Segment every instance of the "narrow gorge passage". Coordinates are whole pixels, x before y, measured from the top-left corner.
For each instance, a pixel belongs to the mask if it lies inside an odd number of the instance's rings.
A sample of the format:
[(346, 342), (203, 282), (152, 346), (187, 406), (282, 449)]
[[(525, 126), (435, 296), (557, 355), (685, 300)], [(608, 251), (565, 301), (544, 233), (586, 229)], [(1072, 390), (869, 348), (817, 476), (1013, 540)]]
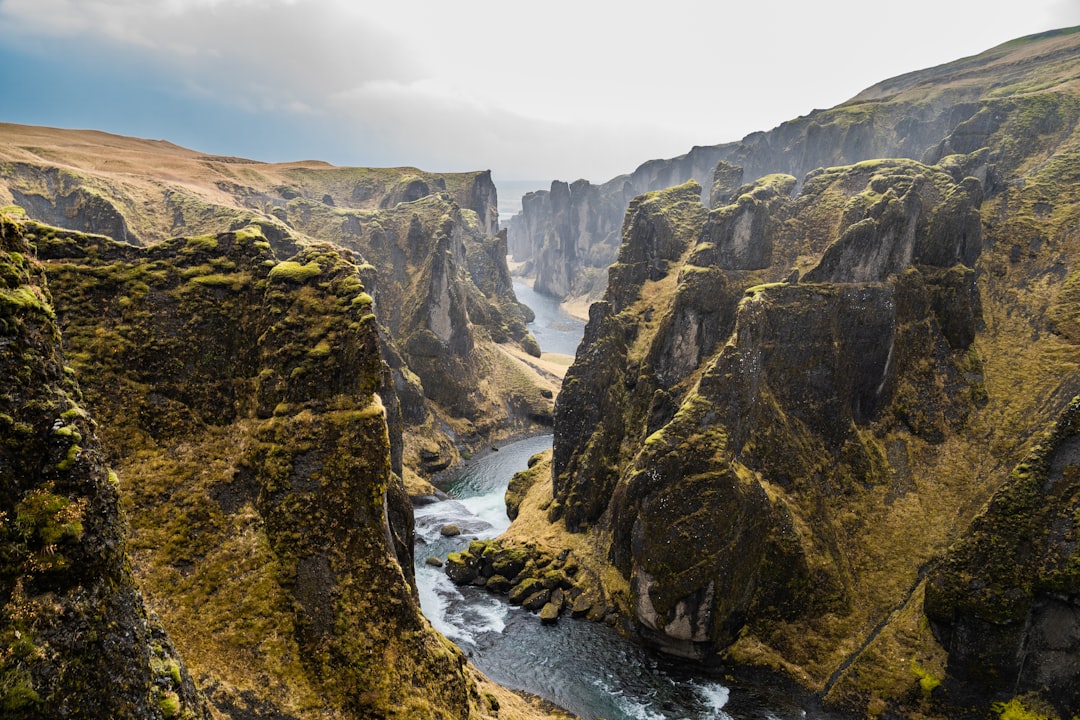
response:
[[(620, 636), (614, 629), (603, 624), (565, 617), (553, 626), (542, 625), (536, 616), (479, 587), (453, 585), (442, 568), (426, 564), (429, 557), (444, 560), (449, 553), (466, 549), (471, 540), (498, 537), (509, 525), (503, 497), (512, 474), (525, 469), (531, 455), (551, 449), (552, 435), (515, 441), (470, 462), (438, 484), (452, 499), (416, 503), (416, 574), (423, 611), (434, 626), (462, 649), (482, 672), (503, 686), (535, 694), (587, 720), (752, 720), (788, 720), (829, 717), (809, 703), (800, 703), (781, 690), (765, 686), (732, 686), (729, 680), (708, 676), (697, 670), (649, 652)], [(572, 323), (553, 300), (514, 285), (517, 293), (538, 315), (530, 328), (546, 352), (554, 344), (558, 352), (573, 352), (581, 331), (573, 338)], [(447, 524), (455, 524), (462, 534), (445, 538), (440, 532)]]

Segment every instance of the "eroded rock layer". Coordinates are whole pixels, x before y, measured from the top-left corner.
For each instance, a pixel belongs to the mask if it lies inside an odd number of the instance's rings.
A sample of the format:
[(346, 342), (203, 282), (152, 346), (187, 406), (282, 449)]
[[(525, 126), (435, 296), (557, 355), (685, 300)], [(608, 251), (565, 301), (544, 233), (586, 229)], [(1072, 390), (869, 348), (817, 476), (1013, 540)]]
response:
[[(920, 620), (925, 573), (958, 538), (1032, 440), (1078, 391), (1075, 341), (1062, 324), (1074, 304), (1070, 286), (1077, 187), (1061, 171), (1076, 142), (1071, 126), (1052, 124), (1053, 143), (1036, 134), (1017, 149), (1016, 126), (968, 156), (951, 156), (932, 166), (908, 160), (871, 161), (811, 173), (798, 185), (792, 176), (770, 175), (737, 190), (723, 206), (707, 210), (694, 183), (644, 195), (632, 202), (623, 226), (624, 242), (603, 301), (593, 304), (585, 338), (557, 404), (551, 519), (608, 545), (608, 557), (631, 590), (622, 609), (629, 632), (666, 652), (705, 661), (719, 659), (780, 669), (836, 704), (877, 712), (887, 707), (945, 707), (963, 694), (960, 685), (930, 693), (944, 676), (962, 678), (985, 650), (940, 642)], [(1027, 182), (989, 196), (978, 177), (1019, 175)], [(940, 636), (973, 638), (970, 623), (958, 617), (937, 623)], [(1072, 112), (1071, 94), (1061, 92), (1039, 103), (1048, 113)], [(979, 699), (1009, 701), (1015, 687), (1002, 682)], [(1065, 562), (1076, 549), (1067, 542), (1056, 546)], [(1040, 516), (1033, 521), (1050, 533), (1055, 521)], [(1025, 248), (1022, 232), (1043, 239)], [(1068, 503), (1053, 510), (1071, 518)]]
[(177, 236), (195, 236), (255, 226), (283, 259), (314, 243), (332, 243), (360, 253), (357, 262), (382, 330), (380, 341), (397, 389), (407, 438), (404, 460), (409, 471), (428, 474), (458, 461), (460, 450), (471, 450), (506, 435), (538, 430), (551, 422), (552, 403), (499, 345), (515, 346), (532, 355), (540, 355), (509, 281), (504, 237), (498, 231), (495, 187), (488, 172), (433, 174), (410, 168), (340, 168), (317, 162), (274, 164), (204, 155), (169, 144), (94, 133), (0, 124), (0, 202), (20, 205), (32, 219), (74, 230), (104, 234), (125, 243), (151, 246)]

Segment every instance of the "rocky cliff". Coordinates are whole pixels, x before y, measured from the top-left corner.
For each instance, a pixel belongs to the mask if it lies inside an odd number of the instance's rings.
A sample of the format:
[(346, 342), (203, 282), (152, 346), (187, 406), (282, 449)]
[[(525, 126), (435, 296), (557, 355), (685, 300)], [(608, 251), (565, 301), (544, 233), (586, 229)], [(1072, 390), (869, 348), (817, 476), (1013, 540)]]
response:
[(552, 403), (528, 377), (528, 369), (498, 346), (510, 343), (536, 356), (540, 351), (525, 325), (525, 315), (514, 296), (505, 259), (505, 239), (498, 235), (496, 192), (488, 172), (435, 175), (410, 168), (340, 168), (316, 162), (273, 164), (201, 154), (169, 144), (94, 133), (0, 124), (0, 201), (21, 205), (33, 219), (78, 231), (101, 233), (130, 244), (154, 245), (179, 235), (193, 236), (257, 226), (267, 242), (284, 258), (315, 242), (333, 243), (359, 252), (361, 272), (383, 330), (380, 338), (400, 398), (407, 437), (404, 460), (409, 471), (430, 472), (456, 462), (460, 449), (473, 449), (500, 436), (550, 426)]
[(813, 170), (884, 157), (902, 157), (933, 163), (951, 153), (968, 153), (983, 146), (982, 140), (999, 119), (995, 102), (1015, 93), (1002, 88), (1034, 87), (1066, 81), (1077, 41), (1071, 31), (1057, 31), (1004, 44), (974, 57), (894, 78), (869, 88), (846, 103), (791, 120), (770, 131), (753, 133), (734, 143), (693, 148), (685, 157), (647, 162), (633, 172), (596, 186), (582, 179), (570, 185), (555, 181), (550, 190), (532, 193), (523, 198), (522, 211), (509, 222), (509, 246), (515, 260), (528, 262), (523, 271), (535, 278), (535, 289), (559, 298), (575, 297), (600, 298), (606, 281), (605, 270), (616, 258), (621, 240), (620, 229), (624, 212), (635, 195), (693, 180), (703, 187), (703, 200), (719, 206), (741, 182), (773, 173), (791, 174), (799, 180)]
[[(872, 160), (793, 176), (773, 173), (728, 193), (710, 211), (694, 183), (642, 195), (630, 204), (604, 300), (593, 305), (583, 343), (557, 400), (551, 520), (600, 544), (625, 586), (621, 609), (627, 631), (663, 651), (692, 658), (772, 668), (818, 692), (830, 703), (869, 714), (985, 712), (992, 701), (1038, 709), (1045, 700), (1069, 707), (1074, 664), (1054, 662), (1073, 651), (1068, 632), (1040, 646), (1020, 684), (1013, 664), (975, 671), (981, 662), (997, 662), (1029, 641), (1078, 622), (1067, 569), (1074, 560), (1072, 490), (1047, 478), (1036, 500), (1029, 489), (1009, 490), (1009, 473), (1080, 392), (1073, 275), (1078, 254), (1076, 153), (1080, 151), (1077, 34), (1060, 33), (1006, 45), (1001, 56), (1031, 60), (1001, 71), (1001, 80), (928, 155), (933, 165), (904, 159)], [(1074, 460), (1064, 439), (1061, 451), (1043, 450), (1044, 478), (1071, 477)], [(1016, 581), (980, 567), (991, 544), (1003, 565), (1024, 558)], [(1019, 497), (1030, 506), (1016, 530), (1007, 527)], [(933, 95), (929, 82), (957, 78), (957, 67), (914, 84)], [(993, 604), (1002, 594), (1014, 598), (1007, 618)], [(961, 67), (985, 79), (984, 59)], [(997, 640), (977, 630), (1002, 621)], [(978, 522), (975, 515), (1000, 488), (1002, 492)], [(1041, 539), (1033, 545), (1015, 539), (1029, 532)]]
[(67, 366), (48, 282), (19, 224), (0, 212), (0, 468), (0, 710), (5, 718), (210, 718), (205, 703), (156, 616), (148, 614), (129, 565), (126, 522), (120, 504), (118, 481), (96, 436), (97, 427), (87, 411), (72, 369)]
[[(14, 704), (68, 697), (89, 693), (106, 710), (81, 715), (132, 717), (177, 717), (200, 709), (188, 672), (169, 655), (172, 645), (150, 636), (134, 583), (170, 636), (216, 715), (223, 717), (466, 718), (492, 715), (497, 704), (480, 692), (461, 652), (431, 629), (420, 613), (412, 578), (412, 514), (401, 480), (401, 428), (392, 376), (381, 357), (377, 325), (355, 256), (334, 246), (313, 245), (288, 258), (279, 258), (258, 228), (166, 241), (146, 249), (27, 222), (5, 222), (5, 231), (27, 239), (12, 250), (35, 275), (7, 292), (21, 313), (9, 324), (35, 322), (34, 340), (62, 343), (69, 368), (61, 369), (56, 346), (38, 371), (29, 342), (24, 370), (10, 373), (13, 387), (41, 388), (42, 400), (25, 404), (8, 418), (15, 430), (41, 439), (33, 457), (5, 462), (4, 492), (10, 495), (4, 529), (14, 574), (6, 582), (4, 632), (23, 638), (3, 660)], [(70, 400), (72, 377), (80, 378), (103, 444), (97, 449), (87, 414)], [(130, 516), (129, 565), (115, 505), (119, 493)], [(93, 493), (72, 484), (91, 472)], [(156, 693), (161, 709), (140, 710)], [(47, 285), (53, 293), (52, 306), (38, 289)], [(41, 604), (65, 619), (42, 615)], [(105, 461), (117, 471), (106, 480)]]

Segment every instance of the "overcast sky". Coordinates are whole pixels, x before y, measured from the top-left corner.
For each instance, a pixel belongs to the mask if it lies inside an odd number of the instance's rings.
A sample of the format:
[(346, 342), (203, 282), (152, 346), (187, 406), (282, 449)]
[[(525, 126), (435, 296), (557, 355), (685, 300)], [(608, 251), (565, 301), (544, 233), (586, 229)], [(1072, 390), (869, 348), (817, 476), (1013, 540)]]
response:
[(0, 0), (0, 121), (94, 129), (170, 141), (202, 151), (273, 161), (320, 159), (341, 165), (386, 166), (411, 165), (434, 171), (493, 170), (496, 180), (588, 178), (598, 182), (631, 170), (647, 159), (680, 155), (694, 146), (732, 141), (818, 108), (832, 107), (885, 78), (977, 53), (1020, 35), (1080, 24), (1080, 0), (913, 0), (885, 3), (844, 0), (598, 2), (591, 0), (398, 0), (382, 3), (358, 0)]

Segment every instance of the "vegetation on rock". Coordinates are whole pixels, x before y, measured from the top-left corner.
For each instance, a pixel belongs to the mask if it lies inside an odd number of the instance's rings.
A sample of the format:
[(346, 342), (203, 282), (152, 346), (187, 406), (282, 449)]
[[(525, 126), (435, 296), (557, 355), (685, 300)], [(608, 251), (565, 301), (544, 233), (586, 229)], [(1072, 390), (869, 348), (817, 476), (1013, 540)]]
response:
[[(538, 382), (517, 382), (528, 366), (510, 359), (498, 346), (516, 345), (535, 355), (540, 351), (525, 325), (525, 316), (514, 295), (505, 258), (505, 237), (498, 234), (495, 188), (488, 172), (435, 175), (414, 169), (339, 168), (320, 163), (265, 164), (234, 158), (207, 157), (175, 146), (93, 133), (0, 125), (0, 201), (21, 204), (33, 219), (78, 231), (100, 233), (128, 243), (155, 245), (181, 234), (211, 242), (220, 231), (254, 232), (284, 260), (271, 271), (273, 281), (301, 284), (318, 280), (319, 267), (309, 262), (295, 264), (288, 258), (312, 243), (330, 243), (355, 250), (372, 310), (383, 328), (380, 341), (401, 401), (401, 414), (407, 438), (405, 457), (411, 472), (431, 472), (412, 448), (435, 446), (439, 465), (457, 463), (461, 450), (472, 451), (485, 443), (550, 424), (552, 403), (541, 396)], [(193, 284), (228, 289), (246, 281), (247, 276), (209, 265), (190, 269)], [(93, 152), (107, 143), (108, 151)]]
[[(760, 180), (732, 191), (732, 168), (718, 169), (720, 207), (704, 208), (694, 185), (644, 195), (631, 203), (623, 225), (623, 243), (603, 300), (593, 305), (584, 341), (557, 400), (550, 519), (603, 548), (618, 577), (600, 571), (618, 608), (634, 636), (669, 653), (779, 670), (837, 706), (875, 715), (897, 712), (939, 717), (969, 702), (979, 713), (1024, 691), (1024, 708), (1054, 704), (1066, 718), (1078, 676), (1073, 662), (1034, 661), (1019, 687), (1010, 669), (1024, 622), (1049, 614), (1049, 583), (1061, 582), (1051, 610), (1076, 621), (1069, 571), (1072, 494), (1040, 496), (1014, 525), (1020, 488), (1007, 474), (1079, 392), (1072, 269), (1078, 253), (1075, 169), (1078, 35), (1064, 32), (1024, 40), (959, 63), (883, 84), (891, 88), (748, 138), (726, 157)], [(976, 581), (985, 560), (1011, 565), (1010, 572)], [(933, 119), (916, 133), (899, 130), (925, 121), (928, 98), (934, 98)], [(1073, 640), (1057, 640), (1055, 658), (1074, 657)], [(1066, 478), (1075, 464), (1070, 449), (1056, 461)], [(996, 622), (1000, 642), (974, 628)], [(859, 163), (816, 170), (818, 159)], [(886, 117), (898, 133), (869, 131)], [(873, 159), (886, 152), (928, 160)], [(1001, 595), (1013, 604), (996, 606), (982, 598)], [(999, 488), (982, 521), (973, 519)], [(1038, 564), (1048, 551), (1058, 571)]]
[(125, 523), (116, 486), (72, 371), (66, 366), (48, 282), (18, 219), (0, 211), (0, 410), (0, 614), (0, 710), (5, 718), (209, 718), (206, 706), (156, 618), (146, 611), (128, 561)]

